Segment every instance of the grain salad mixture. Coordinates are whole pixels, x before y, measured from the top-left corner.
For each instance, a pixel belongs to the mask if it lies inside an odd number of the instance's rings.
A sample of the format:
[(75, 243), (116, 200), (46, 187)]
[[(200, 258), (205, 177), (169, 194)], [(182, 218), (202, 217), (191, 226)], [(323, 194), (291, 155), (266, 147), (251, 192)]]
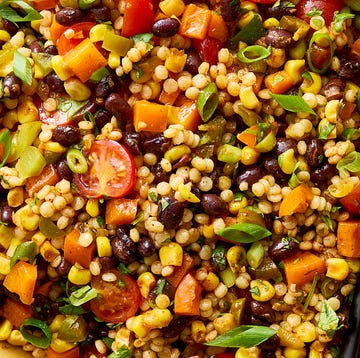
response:
[(274, 1), (206, 0), (195, 2), (183, 0), (0, 0), (0, 340), (21, 348), (35, 358), (75, 358), (79, 357), (142, 358), (334, 358), (339, 357), (351, 323), (351, 310), (360, 262), (360, 1), (333, 0)]

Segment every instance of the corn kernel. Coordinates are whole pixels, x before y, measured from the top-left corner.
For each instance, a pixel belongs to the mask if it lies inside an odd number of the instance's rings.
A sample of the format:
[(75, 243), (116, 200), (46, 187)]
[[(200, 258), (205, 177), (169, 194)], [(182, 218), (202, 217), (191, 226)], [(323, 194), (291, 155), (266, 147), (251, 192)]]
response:
[(181, 266), (183, 259), (183, 250), (181, 246), (177, 243), (176, 242), (172, 242), (168, 244), (161, 247), (159, 251), (159, 255), (160, 261), (163, 266), (167, 266), (171, 265), (176, 266)]
[(318, 74), (314, 72), (309, 72), (310, 76), (311, 74), (311, 79), (305, 78), (303, 82), (300, 86), (300, 89), (305, 93), (310, 93), (317, 94), (320, 92), (322, 85), (321, 76)]
[(169, 17), (174, 16), (179, 17), (183, 12), (185, 8), (185, 3), (181, 0), (164, 0), (159, 3), (159, 7), (163, 13)]
[(112, 51), (109, 55), (108, 60), (108, 64), (110, 68), (115, 69), (120, 66), (121, 62), (120, 57), (119, 55), (113, 52)]
[(284, 357), (287, 358), (305, 358), (306, 356), (306, 350), (305, 348), (301, 348), (295, 349), (297, 348), (286, 347), (284, 350)]
[(10, 189), (7, 195), (7, 201), (9, 206), (14, 208), (20, 206), (24, 201), (24, 189), (21, 187), (17, 187)]
[(257, 301), (262, 302), (268, 301), (272, 299), (273, 298), (275, 294), (275, 290), (271, 283), (269, 281), (260, 279), (255, 279), (257, 280), (253, 280), (250, 282), (251, 292), (252, 298)]
[(12, 330), (7, 340), (8, 343), (14, 346), (22, 346), (26, 344), (27, 342), (25, 338), (24, 338), (19, 330)]
[(18, 121), (18, 117), (17, 110), (13, 109), (8, 111), (7, 111), (4, 116), (2, 122), (3, 126), (9, 129), (13, 129), (16, 123), (17, 125)]
[(203, 236), (206, 238), (213, 238), (215, 236), (214, 229), (213, 225), (211, 224), (209, 225), (204, 225), (203, 228)]
[(182, 71), (185, 65), (186, 61), (186, 57), (187, 57), (183, 50), (179, 50), (175, 48), (174, 48), (170, 50), (170, 55), (166, 58), (165, 62), (165, 66), (167, 70), (172, 71), (170, 72), (178, 73)]
[(129, 349), (131, 346), (132, 341), (131, 336), (131, 332), (128, 328), (124, 327), (120, 327), (122, 328), (117, 329), (115, 337), (115, 350), (120, 350), (121, 347), (124, 346), (128, 347)]
[(244, 107), (248, 108), (249, 109), (256, 109), (259, 105), (260, 103), (258, 99), (253, 90), (253, 87), (251, 86), (243, 86), (240, 90), (239, 97)]
[(295, 84), (302, 80), (302, 73), (304, 72), (305, 64), (305, 60), (303, 59), (295, 59), (293, 60), (289, 60), (285, 63), (284, 68), (284, 69), (290, 76)]
[(108, 238), (104, 236), (100, 236), (96, 238), (96, 243), (98, 255), (100, 257), (112, 256), (112, 249), (111, 244), (109, 238)]
[(89, 87), (78, 79), (73, 77), (70, 78), (66, 80), (65, 79), (64, 86), (65, 90), (69, 96), (73, 99), (77, 101), (84, 101), (88, 99), (91, 95), (91, 91)]
[(277, 68), (281, 67), (285, 62), (286, 58), (285, 50), (280, 48), (274, 48), (273, 46), (271, 54), (265, 61), (270, 67)]
[(226, 256), (228, 263), (230, 267), (233, 272), (240, 272), (242, 267), (244, 267), (244, 266), (246, 262), (246, 253), (245, 249), (241, 246), (236, 245), (231, 247), (227, 250)]
[(89, 199), (86, 204), (86, 212), (92, 217), (96, 217), (100, 215), (100, 211), (99, 204), (98, 200), (93, 199)]
[(246, 146), (242, 148), (240, 162), (245, 165), (250, 165), (255, 164), (260, 156), (260, 153), (255, 150), (254, 148), (247, 146)]
[(40, 247), (40, 253), (44, 260), (48, 262), (53, 262), (60, 254), (59, 250), (56, 249), (50, 242), (51, 241), (46, 240)]
[(9, 337), (11, 333), (13, 326), (9, 320), (5, 319), (5, 321), (4, 319), (0, 325), (0, 341), (7, 340)]
[(39, 231), (37, 232), (32, 236), (31, 240), (36, 243), (39, 248), (47, 239), (45, 235)]
[(224, 313), (218, 317), (213, 321), (214, 327), (220, 335), (236, 327), (237, 325), (236, 320), (233, 314), (231, 313)]
[(147, 298), (149, 297), (150, 292), (155, 285), (156, 284), (156, 280), (154, 276), (151, 272), (145, 272), (141, 274), (140, 275), (137, 280), (137, 283), (139, 287), (142, 297)]
[(220, 282), (220, 280), (218, 276), (214, 273), (213, 272), (209, 272), (205, 279), (201, 282), (203, 288), (207, 291), (212, 291), (217, 287)]
[(165, 327), (169, 324), (173, 317), (172, 316), (171, 312), (167, 309), (154, 308), (153, 310), (147, 311), (143, 314), (143, 321), (145, 325), (146, 326), (152, 329)]
[(50, 151), (48, 152), (57, 153), (64, 153), (66, 152), (66, 148), (59, 143), (57, 142), (52, 141), (48, 141), (44, 143), (41, 143), (38, 148), (41, 150)]
[(5, 275), (7, 275), (10, 271), (10, 257), (2, 253), (0, 253), (0, 274)]
[(70, 282), (76, 285), (84, 285), (90, 282), (91, 280), (91, 275), (92, 277), (90, 270), (78, 267), (74, 265), (70, 268), (70, 270), (68, 274), (68, 278)]
[(323, 357), (322, 353), (316, 350), (311, 347), (310, 346), (310, 350), (308, 358), (321, 358)]
[(71, 349), (75, 346), (75, 343), (71, 342), (68, 342), (58, 338), (57, 335), (57, 333), (54, 333), (52, 337), (51, 343), (50, 345), (53, 350), (58, 353), (63, 353)]
[(73, 74), (71, 70), (67, 65), (64, 60), (62, 56), (58, 55), (56, 55), (52, 57), (51, 61), (51, 65), (54, 71), (61, 80), (64, 81), (70, 78)]
[(8, 32), (4, 30), (0, 30), (0, 41), (7, 42), (9, 41), (11, 37), (9, 33)]
[(337, 121), (338, 116), (341, 104), (339, 100), (331, 100), (326, 104), (325, 109), (325, 118), (331, 123), (336, 123)]
[(341, 258), (337, 258), (333, 257), (335, 258), (328, 258), (326, 261), (327, 269), (326, 276), (335, 280), (342, 281), (346, 279), (350, 272), (350, 269), (348, 264), (346, 260)]
[(287, 331), (287, 330), (281, 327), (277, 330), (277, 335), (279, 336), (280, 340), (280, 345), (283, 346), (292, 348), (299, 349), (304, 347), (304, 343), (295, 333)]
[(275, 27), (279, 27), (279, 20), (275, 19), (277, 18), (272, 17), (267, 19), (263, 22), (263, 24), (264, 28), (269, 29)]
[(301, 323), (300, 324), (300, 325), (296, 327), (296, 332), (299, 338), (304, 342), (311, 342), (315, 340), (316, 338), (316, 330), (315, 325), (310, 322), (306, 321)]
[(39, 119), (39, 113), (37, 108), (34, 103), (30, 100), (25, 100), (24, 102), (20, 103), (17, 109), (18, 119), (19, 123), (23, 124), (24, 123), (32, 122), (40, 120)]
[(180, 144), (182, 145), (175, 146), (171, 148), (164, 153), (164, 158), (170, 162), (174, 162), (180, 159), (183, 155), (192, 153), (191, 152), (191, 149), (186, 145), (184, 144)]
[(131, 329), (135, 334), (137, 336), (141, 338), (145, 338), (147, 336), (151, 329), (144, 324), (142, 315), (141, 315), (134, 317), (131, 324)]
[(205, 341), (206, 329), (204, 322), (199, 320), (196, 320), (191, 323), (191, 336), (193, 340), (197, 343), (202, 343)]
[(110, 26), (106, 24), (97, 24), (90, 29), (89, 36), (91, 42), (94, 42), (103, 41), (106, 34), (108, 32), (114, 33), (114, 29)]
[(190, 187), (191, 183), (185, 184), (180, 183), (178, 187), (178, 190), (182, 198), (186, 200), (187, 201), (194, 203), (200, 202), (200, 200), (196, 195), (191, 192)]
[(254, 347), (248, 348), (241, 347), (236, 351), (235, 358), (259, 358), (261, 353), (261, 351), (258, 347)]
[(281, 169), (285, 174), (289, 174), (293, 173), (297, 163), (297, 159), (295, 155), (294, 149), (291, 148), (282, 153), (278, 156), (278, 162)]
[[(32, 211), (29, 205), (26, 205), (18, 210), (14, 213), (14, 217), (18, 216), (19, 226), (26, 230), (31, 231), (35, 231), (38, 227), (38, 225), (40, 220), (40, 216), (32, 212)], [(16, 220), (15, 218), (14, 223)]]

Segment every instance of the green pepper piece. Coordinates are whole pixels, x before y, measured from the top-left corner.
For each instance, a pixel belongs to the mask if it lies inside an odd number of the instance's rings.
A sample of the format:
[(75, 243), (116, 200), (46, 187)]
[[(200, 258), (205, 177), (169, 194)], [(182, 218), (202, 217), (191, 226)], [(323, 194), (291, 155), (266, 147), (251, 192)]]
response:
[(211, 82), (201, 91), (197, 99), (196, 105), (203, 122), (206, 122), (211, 118), (218, 106), (219, 101), (219, 97), (217, 88), (215, 84), (216, 83)]
[(81, 342), (86, 340), (89, 330), (89, 328), (86, 322), (82, 316), (74, 315), (69, 315), (63, 321), (58, 332), (58, 338), (70, 342)]
[(46, 160), (37, 147), (31, 146), (27, 146), (20, 155), (19, 159), (15, 166), (18, 171), (20, 177), (25, 179), (34, 176), (40, 175), (41, 171), (42, 171), (46, 164)]
[(45, 218), (41, 215), (39, 222), (39, 228), (40, 232), (46, 236), (46, 237), (51, 239), (56, 238), (64, 237), (65, 236), (65, 232), (57, 227), (57, 225), (49, 218)]
[(264, 257), (265, 251), (263, 245), (258, 241), (257, 241), (253, 243), (252, 244), (250, 248), (247, 252), (247, 260), (250, 267), (254, 269), (258, 268), (262, 261)]
[(126, 55), (128, 51), (133, 47), (134, 41), (131, 39), (118, 35), (115, 34), (110, 31), (107, 31), (104, 36), (104, 40), (102, 46), (105, 49), (111, 52), (113, 52), (122, 57)]
[(16, 263), (17, 261), (23, 259), (27, 259), (31, 264), (34, 260), (37, 252), (37, 246), (35, 242), (31, 241), (26, 241), (17, 246), (12, 257), (10, 261), (10, 267), (13, 267)]
[(224, 144), (218, 149), (218, 153), (217, 156), (218, 160), (226, 163), (235, 164), (240, 161), (242, 152), (241, 148), (228, 144)]
[(41, 72), (42, 78), (43, 78), (47, 75), (53, 70), (51, 64), (51, 60), (53, 56), (49, 54), (45, 53), (32, 53), (32, 57), (36, 66), (38, 66)]
[(69, 166), (70, 170), (74, 172), (74, 173), (81, 174), (86, 173), (88, 169), (88, 165), (86, 159), (80, 150), (73, 148), (72, 148), (68, 150), (66, 158), (68, 166)]
[(260, 265), (256, 268), (250, 268), (250, 270), (249, 270), (253, 276), (257, 279), (261, 279), (265, 280), (281, 278), (282, 276), (280, 271), (274, 261), (272, 260), (267, 256), (265, 256), (262, 261)]
[(271, 151), (275, 146), (277, 142), (275, 134), (271, 131), (255, 146), (256, 151), (260, 152), (262, 153)]

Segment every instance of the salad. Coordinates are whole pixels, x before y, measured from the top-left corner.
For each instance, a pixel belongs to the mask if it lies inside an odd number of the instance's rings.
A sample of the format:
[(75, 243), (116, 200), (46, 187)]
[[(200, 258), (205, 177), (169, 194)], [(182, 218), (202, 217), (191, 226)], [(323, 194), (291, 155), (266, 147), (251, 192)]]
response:
[(0, 8), (0, 340), (36, 358), (158, 358), (340, 358), (347, 335), (351, 332), (352, 308), (360, 267), (360, 4), (358, 0), (243, 1), (237, 0), (2, 0)]

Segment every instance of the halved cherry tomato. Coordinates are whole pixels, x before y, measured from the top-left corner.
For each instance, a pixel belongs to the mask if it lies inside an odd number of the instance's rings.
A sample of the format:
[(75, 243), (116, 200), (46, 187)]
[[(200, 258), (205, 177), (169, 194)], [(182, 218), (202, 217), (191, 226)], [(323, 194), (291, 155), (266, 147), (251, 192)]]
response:
[(233, 353), (226, 352), (217, 354), (216, 355), (215, 357), (218, 358), (235, 358), (235, 354)]
[(55, 111), (50, 113), (44, 109), (43, 103), (39, 102), (38, 106), (39, 116), (41, 122), (52, 125), (62, 125), (67, 124), (72, 120), (68, 117), (68, 113), (64, 111), (58, 110)]
[(342, 197), (339, 201), (344, 208), (346, 210), (350, 213), (355, 214), (359, 214), (360, 212), (360, 184), (357, 184), (349, 194), (344, 197)]
[(192, 39), (192, 43), (194, 48), (198, 51), (202, 60), (211, 64), (217, 64), (218, 60), (218, 55), (217, 55), (219, 51), (223, 46), (223, 44), (217, 39), (208, 36), (203, 40)]
[(333, 18), (335, 11), (339, 11), (346, 6), (342, 0), (302, 0), (296, 5), (297, 11), (297, 17), (309, 22), (311, 17), (306, 14), (314, 10), (320, 10), (324, 19), (326, 24), (329, 25)]
[(100, 353), (97, 349), (94, 344), (85, 344), (81, 346), (81, 357), (84, 358), (106, 358), (108, 357), (108, 353)]
[(266, 4), (270, 4), (275, 2), (277, 0), (250, 0), (253, 2)]
[(58, 51), (59, 55), (63, 56), (77, 45), (83, 40), (89, 36), (90, 29), (96, 24), (92, 22), (81, 22), (69, 27), (68, 29), (74, 31), (74, 36), (71, 38), (67, 38), (64, 33), (61, 35), (58, 41)]
[(123, 19), (122, 36), (127, 37), (142, 33), (151, 32), (154, 16), (153, 5), (151, 0), (126, 0), (124, 15)]
[(79, 192), (84, 196), (93, 198), (108, 197), (117, 198), (125, 196), (133, 187), (135, 180), (135, 165), (133, 157), (124, 146), (115, 141), (107, 139), (94, 141), (90, 149), (87, 153), (89, 169), (85, 174), (74, 174), (74, 181)]
[[(141, 296), (139, 288), (135, 280), (129, 275), (123, 273), (116, 269), (112, 269), (101, 272), (101, 274), (92, 278), (91, 282), (91, 286), (97, 290), (99, 294), (98, 297), (90, 301), (90, 306), (93, 313), (99, 318), (106, 322), (117, 323), (124, 322), (135, 314), (139, 307), (141, 299)], [(102, 277), (104, 274), (113, 274), (116, 279), (113, 281), (104, 281)]]
[(51, 348), (51, 346), (48, 347), (47, 356), (49, 358), (78, 358), (80, 357), (80, 353), (79, 346), (76, 346), (73, 348), (64, 352), (57, 352)]

